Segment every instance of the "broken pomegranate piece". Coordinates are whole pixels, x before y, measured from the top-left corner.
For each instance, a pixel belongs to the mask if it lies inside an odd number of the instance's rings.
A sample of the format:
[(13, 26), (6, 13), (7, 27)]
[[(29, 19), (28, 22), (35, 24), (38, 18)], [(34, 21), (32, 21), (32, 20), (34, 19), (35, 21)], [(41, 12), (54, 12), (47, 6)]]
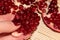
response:
[(55, 31), (60, 32), (60, 13), (58, 13), (58, 11), (57, 0), (52, 0), (48, 8), (48, 12), (45, 14), (46, 13), (42, 13), (42, 17), (45, 24), (50, 28)]
[(21, 25), (21, 27), (16, 31), (21, 32), (25, 33), (23, 34), (28, 34), (33, 32), (35, 29), (36, 31), (38, 24), (39, 26), (40, 16), (37, 16), (39, 15), (32, 10), (35, 10), (33, 6), (32, 6), (29, 8), (17, 11), (16, 15), (13, 21), (12, 22), (16, 25)]

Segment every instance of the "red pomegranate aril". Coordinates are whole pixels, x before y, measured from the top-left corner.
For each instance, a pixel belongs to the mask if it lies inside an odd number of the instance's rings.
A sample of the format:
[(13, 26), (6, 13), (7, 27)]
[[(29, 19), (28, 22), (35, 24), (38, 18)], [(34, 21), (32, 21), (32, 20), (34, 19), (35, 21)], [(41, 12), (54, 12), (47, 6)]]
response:
[(58, 15), (53, 13), (51, 16), (52, 19), (56, 18), (56, 15)]
[(36, 17), (36, 21), (39, 21), (40, 19), (39, 15), (37, 19)]
[(50, 18), (44, 17), (44, 20), (46, 20), (46, 23), (49, 24), (50, 24), (51, 21)]
[(18, 6), (14, 5), (11, 7), (15, 10), (19, 9), (18, 8)]
[(37, 10), (37, 6), (31, 5), (30, 9), (34, 12)]
[(19, 8), (21, 10), (25, 9), (24, 8), (23, 5), (20, 5)]

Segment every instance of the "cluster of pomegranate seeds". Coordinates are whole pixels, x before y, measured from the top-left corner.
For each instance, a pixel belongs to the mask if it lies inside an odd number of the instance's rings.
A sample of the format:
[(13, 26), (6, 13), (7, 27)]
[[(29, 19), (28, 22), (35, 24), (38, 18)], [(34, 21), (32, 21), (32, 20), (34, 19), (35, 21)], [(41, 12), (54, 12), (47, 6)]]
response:
[[(56, 0), (52, 0), (49, 6), (49, 10), (47, 14), (51, 14), (51, 16), (52, 17), (48, 18), (52, 23), (53, 21), (51, 20), (55, 20), (56, 17), (58, 12), (57, 1)], [(45, 19), (47, 19), (47, 18), (46, 16)]]
[(49, 7), (48, 11), (49, 9), (48, 13), (52, 13), (56, 14), (58, 11), (57, 0), (52, 0), (49, 6)]
[(20, 10), (17, 12), (15, 17), (13, 21), (12, 22), (16, 25), (21, 25), (21, 27), (16, 31), (21, 32), (23, 32), (25, 34), (32, 33), (35, 29), (36, 31), (36, 29), (38, 25), (40, 20), (40, 16), (37, 16), (39, 15), (32, 10), (34, 10), (33, 7), (33, 6), (26, 9)]
[(16, 0), (19, 2), (23, 4), (29, 5), (33, 3), (35, 0)]
[(52, 0), (49, 6), (47, 15), (50, 14), (51, 14), (49, 19), (46, 15), (46, 17), (44, 17), (45, 23), (49, 24), (52, 23), (54, 25), (50, 27), (51, 26), (47, 25), (52, 29), (58, 32), (60, 32), (60, 14), (58, 12), (57, 0)]
[(54, 28), (60, 30), (60, 14), (57, 14), (53, 20), (52, 22), (54, 23)]
[[(48, 24), (53, 21), (52, 20), (54, 20), (56, 17), (58, 12), (57, 0), (52, 0), (49, 6), (49, 5), (47, 14), (51, 14), (51, 18), (48, 18), (48, 17), (43, 18), (48, 22)], [(49, 22), (48, 21), (49, 21)]]
[(48, 0), (41, 0), (39, 1), (34, 3), (34, 5), (36, 5), (39, 10), (43, 12), (45, 12), (45, 8), (47, 7), (47, 3), (45, 2)]
[[(16, 8), (15, 4), (11, 1), (13, 0), (0, 0), (0, 15), (5, 15), (3, 14), (11, 13), (11, 8), (13, 8), (15, 9)], [(14, 7), (15, 7), (15, 8), (14, 8)]]

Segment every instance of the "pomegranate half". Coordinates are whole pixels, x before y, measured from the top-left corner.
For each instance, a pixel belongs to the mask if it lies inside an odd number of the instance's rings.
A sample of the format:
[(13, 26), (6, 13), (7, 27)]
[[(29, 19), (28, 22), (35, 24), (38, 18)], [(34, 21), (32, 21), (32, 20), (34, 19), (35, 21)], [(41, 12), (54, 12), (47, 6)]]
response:
[(42, 17), (44, 22), (48, 27), (57, 32), (60, 32), (60, 13), (58, 13), (59, 11), (58, 12), (57, 0), (52, 0), (50, 3), (49, 7), (48, 5), (48, 12), (46, 13), (42, 13)]

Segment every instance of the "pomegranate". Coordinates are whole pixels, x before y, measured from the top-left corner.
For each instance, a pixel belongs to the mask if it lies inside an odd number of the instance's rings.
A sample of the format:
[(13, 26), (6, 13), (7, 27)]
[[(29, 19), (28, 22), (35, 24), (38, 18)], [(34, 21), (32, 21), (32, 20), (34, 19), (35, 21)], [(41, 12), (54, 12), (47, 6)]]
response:
[(60, 32), (60, 13), (58, 13), (58, 11), (57, 0), (52, 0), (48, 8), (48, 12), (46, 13), (42, 13), (42, 17), (45, 24), (50, 28), (55, 31)]
[(17, 11), (17, 12), (13, 21), (12, 21), (17, 27), (17, 25), (21, 25), (21, 27), (16, 31), (21, 32), (25, 33), (23, 34), (28, 34), (34, 32), (32, 31), (36, 30), (37, 27), (39, 23), (40, 17), (41, 16), (37, 16), (39, 15), (33, 11), (37, 9), (36, 8), (35, 6), (32, 6), (26, 9), (24, 9)]

